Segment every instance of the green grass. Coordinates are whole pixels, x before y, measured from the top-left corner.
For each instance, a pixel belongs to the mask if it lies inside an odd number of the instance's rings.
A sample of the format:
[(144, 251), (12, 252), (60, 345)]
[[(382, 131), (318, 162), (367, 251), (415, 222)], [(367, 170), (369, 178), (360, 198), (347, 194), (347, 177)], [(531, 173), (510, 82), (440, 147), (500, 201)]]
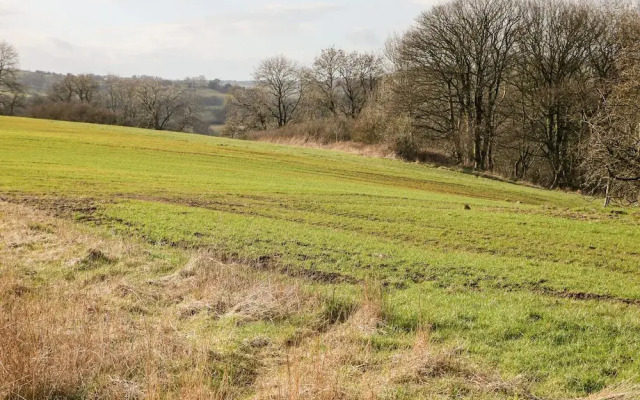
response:
[[(152, 243), (170, 246), (214, 248), (221, 256), (242, 261), (265, 263), (290, 271), (315, 270), (318, 277), (336, 273), (349, 281), (378, 281), (387, 289), (386, 315), (392, 329), (411, 331), (421, 325), (431, 325), (433, 338), (445, 344), (461, 344), (478, 362), (492, 365), (507, 376), (523, 375), (535, 383), (536, 393), (557, 398), (590, 393), (622, 381), (640, 382), (640, 215), (634, 210), (603, 210), (597, 202), (577, 195), (537, 189), (422, 165), (317, 150), (132, 129), (0, 117), (0, 193), (9, 198), (48, 197), (70, 201), (89, 198), (100, 205), (89, 220), (121, 235), (134, 235)], [(77, 211), (78, 220), (87, 219), (86, 211)]]

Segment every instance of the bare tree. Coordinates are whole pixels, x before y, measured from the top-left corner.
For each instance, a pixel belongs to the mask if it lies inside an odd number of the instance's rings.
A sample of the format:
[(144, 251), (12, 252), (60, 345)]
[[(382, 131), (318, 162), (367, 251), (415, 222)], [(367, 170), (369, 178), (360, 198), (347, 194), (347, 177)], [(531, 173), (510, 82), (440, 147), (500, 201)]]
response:
[(399, 51), (405, 72), (414, 83), (410, 89), (416, 97), (412, 113), (418, 125), (428, 134), (450, 138), (454, 145), (457, 157), (463, 162), (471, 162), (477, 169), (493, 169), (493, 152), (499, 124), (498, 112), (503, 95), (503, 89), (513, 62), (515, 41), (520, 33), (521, 12), (517, 0), (455, 0), (450, 3), (438, 6), (420, 16), (416, 24), (403, 38)]
[(208, 86), (208, 82), (205, 76), (201, 75), (197, 77), (188, 77), (184, 79), (184, 82), (189, 89), (194, 90), (206, 88)]
[(327, 49), (322, 50), (320, 55), (316, 57), (310, 69), (305, 71), (305, 78), (308, 82), (309, 88), (322, 116), (328, 115), (336, 117), (338, 113), (340, 101), (340, 73), (343, 69), (347, 59), (346, 53), (342, 50), (332, 47)]
[(257, 130), (266, 130), (268, 126), (268, 122), (271, 116), (267, 107), (268, 101), (268, 96), (262, 88), (244, 88), (238, 87), (231, 91), (227, 100), (227, 112), (226, 119), (225, 134), (235, 139), (239, 134)]
[(517, 83), (524, 111), (522, 116), (529, 127), (529, 139), (536, 144), (543, 157), (547, 160), (551, 174), (550, 187), (575, 186), (579, 156), (579, 146), (586, 133), (583, 122), (591, 97), (595, 92), (594, 72), (590, 69), (590, 56), (602, 33), (600, 21), (592, 6), (561, 0), (532, 0), (527, 2), (523, 33), (518, 41), (519, 61), (516, 73), (519, 79)]
[(61, 81), (54, 84), (51, 89), (50, 94), (50, 98), (54, 101), (70, 102), (77, 101), (81, 103), (91, 103), (99, 92), (100, 86), (98, 79), (94, 75), (86, 74), (77, 75), (67, 74)]
[(193, 88), (192, 90), (187, 90), (183, 92), (182, 105), (175, 116), (172, 129), (181, 132), (193, 132), (196, 127), (201, 123), (201, 116), (202, 108), (200, 99)]
[(257, 82), (258, 87), (262, 89), (266, 94), (266, 102), (265, 106), (271, 115), (276, 121), (278, 127), (282, 127), (288, 124), (295, 116), (303, 94), (300, 69), (295, 62), (281, 55), (266, 59), (259, 65), (254, 74), (254, 78)]
[(19, 57), (15, 47), (4, 41), (0, 41), (0, 112), (13, 116), (17, 107), (24, 97), (24, 91), (22, 86), (18, 82), (18, 77)]
[(118, 124), (126, 126), (135, 126), (139, 124), (140, 116), (140, 108), (137, 103), (136, 88), (137, 81), (133, 79), (126, 79), (111, 75), (106, 78), (104, 86), (104, 93), (103, 97), (105, 106), (117, 116)]
[(586, 172), (586, 184), (593, 189), (605, 191), (605, 206), (609, 205), (613, 198), (621, 198), (631, 202), (638, 202), (640, 190), (640, 104), (638, 100), (640, 96), (640, 11), (630, 11), (623, 13), (617, 41), (620, 51), (616, 58), (616, 68), (618, 72), (610, 86), (610, 90), (602, 91), (602, 101), (600, 109), (590, 120), (591, 135), (588, 145), (587, 156), (585, 160)]
[(13, 116), (18, 114), (21, 110), (25, 108), (26, 104), (26, 93), (25, 89), (23, 85), (17, 82), (14, 82), (6, 86), (6, 93), (0, 93), (0, 108), (6, 115)]
[(305, 78), (309, 91), (309, 101), (319, 112), (320, 118), (329, 116), (336, 117), (339, 113), (354, 119), (358, 117), (375, 91), (384, 73), (383, 62), (382, 58), (376, 55), (364, 53), (354, 52), (347, 54), (345, 51), (333, 48), (323, 50), (314, 61), (311, 68), (305, 71)]
[(185, 89), (171, 82), (165, 81), (159, 78), (153, 78), (147, 77), (136, 80), (136, 94), (137, 104), (139, 108), (142, 126), (158, 130), (186, 130), (192, 126), (188, 121), (198, 115), (194, 105), (195, 97)]
[(384, 72), (382, 58), (376, 55), (364, 53), (353, 52), (345, 56), (343, 61), (339, 66), (339, 86), (342, 90), (342, 95), (341, 108), (344, 115), (355, 119), (362, 111), (367, 102), (377, 86)]
[(4, 89), (15, 82), (17, 78), (17, 74), (19, 63), (19, 57), (15, 47), (4, 41), (0, 41), (0, 90)]
[(84, 102), (91, 103), (99, 91), (100, 87), (100, 84), (98, 80), (94, 75), (88, 74), (83, 74), (73, 77), (73, 88), (75, 93), (77, 97), (80, 102)]
[(49, 97), (52, 100), (58, 102), (73, 102), (76, 98), (76, 89), (75, 76), (71, 74), (67, 74), (62, 80), (53, 84), (50, 90)]

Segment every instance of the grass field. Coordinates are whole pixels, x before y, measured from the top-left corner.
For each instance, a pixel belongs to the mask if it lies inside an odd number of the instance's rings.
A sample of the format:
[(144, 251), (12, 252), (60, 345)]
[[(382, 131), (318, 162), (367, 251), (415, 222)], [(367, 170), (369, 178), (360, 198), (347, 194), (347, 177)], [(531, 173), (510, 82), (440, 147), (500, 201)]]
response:
[[(636, 209), (601, 209), (600, 202), (574, 194), (532, 188), (428, 166), (320, 150), (124, 128), (0, 117), (0, 222), (2, 226), (0, 302), (6, 328), (25, 309), (47, 301), (56, 304), (78, 296), (100, 304), (127, 326), (118, 331), (145, 353), (167, 345), (164, 340), (180, 340), (169, 354), (131, 360), (132, 367), (122, 371), (102, 359), (86, 361), (63, 391), (50, 389), (53, 382), (2, 375), (2, 365), (20, 365), (27, 352), (0, 341), (15, 362), (0, 364), (0, 380), (17, 399), (34, 393), (82, 397), (107, 391), (106, 377), (118, 376), (119, 390), (109, 396), (126, 398), (122, 382), (129, 382), (137, 397), (250, 398), (486, 398), (603, 399), (620, 392), (631, 398), (640, 398), (640, 214)], [(79, 353), (97, 352), (91, 340), (73, 340)], [(88, 330), (101, 337), (100, 325), (83, 309)], [(165, 332), (161, 344), (146, 339), (145, 330)], [(54, 334), (33, 341), (62, 340)], [(104, 341), (102, 350), (122, 345)], [(24, 376), (37, 375), (38, 369), (25, 369)], [(136, 295), (117, 296), (125, 287)], [(23, 379), (31, 384), (8, 384)]]

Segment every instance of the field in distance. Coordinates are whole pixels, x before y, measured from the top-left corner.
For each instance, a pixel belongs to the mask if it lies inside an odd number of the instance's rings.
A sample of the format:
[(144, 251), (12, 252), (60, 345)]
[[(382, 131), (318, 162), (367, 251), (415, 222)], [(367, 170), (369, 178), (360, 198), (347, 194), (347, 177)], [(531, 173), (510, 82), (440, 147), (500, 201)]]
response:
[[(0, 397), (14, 398), (133, 397), (332, 399), (337, 398), (466, 398), (543, 399), (594, 398), (637, 398), (640, 379), (640, 214), (634, 209), (602, 209), (599, 202), (577, 195), (522, 186), (428, 166), (320, 150), (117, 127), (0, 117)], [(112, 357), (128, 355), (126, 367)], [(63, 363), (73, 353), (75, 362)]]

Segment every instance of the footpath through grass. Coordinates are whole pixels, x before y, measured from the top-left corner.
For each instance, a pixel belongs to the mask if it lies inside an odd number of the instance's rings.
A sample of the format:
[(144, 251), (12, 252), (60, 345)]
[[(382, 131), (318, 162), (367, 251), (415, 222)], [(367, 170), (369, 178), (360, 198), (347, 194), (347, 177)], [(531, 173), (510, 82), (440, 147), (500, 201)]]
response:
[(487, 364), (509, 378), (520, 375), (533, 384), (535, 394), (559, 399), (591, 393), (621, 382), (640, 382), (640, 215), (634, 210), (606, 210), (579, 195), (546, 191), (426, 166), (318, 150), (133, 129), (0, 117), (0, 197), (45, 208), (126, 237), (132, 235), (154, 245), (208, 249), (226, 259), (305, 276), (340, 288), (374, 282), (385, 290), (385, 322), (399, 332), (430, 329), (432, 341), (458, 346), (477, 362)]

